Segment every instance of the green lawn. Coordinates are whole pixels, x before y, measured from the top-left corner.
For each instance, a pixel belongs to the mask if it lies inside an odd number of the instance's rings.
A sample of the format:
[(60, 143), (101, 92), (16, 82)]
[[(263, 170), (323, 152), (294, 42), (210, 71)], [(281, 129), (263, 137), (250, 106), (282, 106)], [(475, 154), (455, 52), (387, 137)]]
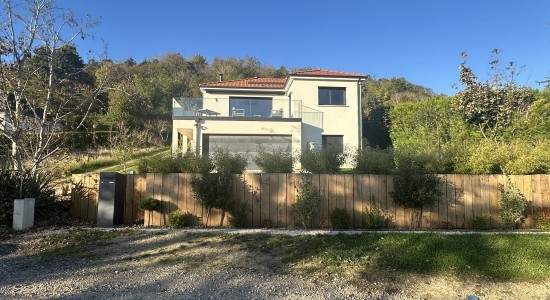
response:
[(550, 234), (486, 234), (447, 235), (435, 233), (391, 233), (385, 234), (371, 233), (290, 237), (286, 236), (254, 235), (232, 235), (227, 241), (242, 243), (254, 251), (263, 251), (279, 257), (287, 265), (304, 272), (316, 272), (327, 268), (335, 272), (342, 272), (348, 269), (357, 269), (361, 272), (379, 271), (387, 269), (405, 272), (432, 274), (446, 274), (467, 277), (477, 275), (500, 280), (526, 280), (550, 278)]

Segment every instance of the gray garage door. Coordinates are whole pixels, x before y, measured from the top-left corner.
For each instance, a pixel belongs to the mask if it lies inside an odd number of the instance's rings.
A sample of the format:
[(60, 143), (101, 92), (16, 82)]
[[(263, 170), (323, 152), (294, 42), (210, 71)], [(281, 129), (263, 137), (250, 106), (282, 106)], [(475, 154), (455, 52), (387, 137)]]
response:
[(259, 169), (254, 162), (254, 159), (258, 153), (258, 149), (260, 146), (268, 152), (277, 149), (282, 149), (286, 151), (291, 151), (291, 135), (209, 135), (205, 134), (203, 137), (202, 152), (204, 156), (214, 152), (216, 148), (226, 149), (231, 152), (245, 155), (248, 158), (249, 164), (247, 169), (252, 170), (257, 170)]

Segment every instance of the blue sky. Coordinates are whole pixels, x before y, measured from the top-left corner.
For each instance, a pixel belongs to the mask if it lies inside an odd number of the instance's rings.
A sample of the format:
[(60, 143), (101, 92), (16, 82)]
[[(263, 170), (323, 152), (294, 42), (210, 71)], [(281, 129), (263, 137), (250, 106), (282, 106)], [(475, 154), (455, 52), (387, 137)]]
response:
[(469, 64), (477, 75), (482, 78), (488, 75), (492, 49), (501, 49), (500, 61), (513, 61), (524, 67), (518, 83), (542, 88), (537, 82), (550, 76), (550, 0), (511, 1), (475, 0), (447, 1), (437, 0), (397, 1), (348, 1), (300, 0), (254, 1), (175, 1), (109, 0), (81, 1), (61, 0), (59, 5), (72, 10), (78, 15), (89, 14), (102, 20), (100, 25), (93, 30), (94, 40), (86, 40), (78, 47), (84, 59), (88, 50), (100, 51), (104, 40), (111, 59), (122, 60), (131, 57), (138, 61), (171, 52), (177, 52), (188, 58), (198, 53), (210, 61), (215, 57), (257, 57), (262, 63), (277, 67), (284, 66), (288, 68), (312, 67), (374, 75), (378, 78), (403, 77), (412, 82), (431, 88), (438, 93), (454, 94), (453, 84), (457, 83), (461, 51), (469, 52)]

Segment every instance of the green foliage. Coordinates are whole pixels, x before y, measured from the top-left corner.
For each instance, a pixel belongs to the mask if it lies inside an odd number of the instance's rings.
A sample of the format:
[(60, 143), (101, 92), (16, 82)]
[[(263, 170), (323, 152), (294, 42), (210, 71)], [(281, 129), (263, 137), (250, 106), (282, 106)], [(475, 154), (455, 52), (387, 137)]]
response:
[(457, 171), (461, 173), (474, 174), (545, 174), (550, 173), (550, 140), (541, 140), (533, 142), (524, 141), (504, 142), (496, 142), (490, 141), (480, 142), (476, 148), (471, 150), (465, 157), (463, 162), (457, 165)]
[(211, 159), (214, 165), (215, 169), (218, 173), (241, 174), (245, 171), (248, 164), (248, 160), (244, 155), (237, 153), (233, 153), (226, 149), (217, 148), (212, 155)]
[(475, 216), (472, 221), (472, 225), (473, 229), (480, 230), (487, 230), (491, 228), (490, 221), (490, 217), (486, 215), (477, 215), (479, 216)]
[(543, 230), (550, 230), (550, 208), (548, 207), (544, 208), (540, 207), (542, 208), (537, 208), (535, 211), (535, 218), (534, 220), (535, 228)]
[(51, 178), (47, 175), (39, 173), (34, 174), (26, 172), (22, 174), (11, 170), (7, 163), (2, 163), (0, 166), (0, 225), (12, 226), (13, 216), (14, 199), (35, 198), (35, 221), (55, 221), (54, 214), (60, 210), (60, 205), (56, 201), (55, 192), (51, 184)]
[[(410, 156), (401, 156), (398, 162), (398, 172), (394, 179), (394, 190), (390, 193), (396, 203), (407, 208), (412, 208), (416, 210), (420, 210), (420, 214), (417, 223), (421, 220), (424, 206), (436, 205), (442, 194), (440, 187), (442, 183), (440, 178), (433, 174), (426, 174), (425, 168), (422, 162), (416, 161), (414, 157)], [(414, 214), (411, 214), (411, 226), (414, 226), (413, 218)]]
[(395, 168), (394, 158), (392, 149), (385, 149), (373, 148), (369, 146), (364, 146), (361, 150), (357, 152), (354, 158), (355, 166), (355, 174), (391, 174), (394, 172)]
[(528, 87), (518, 86), (514, 80), (517, 73), (512, 62), (503, 70), (499, 65), (499, 61), (497, 57), (499, 50), (493, 50), (494, 59), (491, 63), (491, 69), (494, 73), (488, 82), (480, 82), (471, 69), (466, 64), (467, 53), (462, 53), (464, 60), (460, 67), (460, 81), (464, 86), (464, 90), (460, 92), (456, 95), (458, 101), (457, 108), (466, 122), (478, 126), (481, 131), (486, 137), (495, 138), (501, 136), (506, 129), (513, 125), (513, 121), (516, 114), (525, 114), (529, 106), (534, 100), (534, 92)]
[(363, 227), (368, 228), (382, 228), (389, 227), (391, 221), (391, 217), (384, 213), (376, 202), (375, 196), (371, 195), (370, 199), (370, 203), (369, 207), (366, 207), (363, 213)]
[(507, 186), (500, 184), (497, 186), (501, 193), (499, 213), (502, 220), (505, 226), (513, 229), (518, 228), (521, 223), (524, 219), (524, 215), (528, 202), (524, 195), (520, 191), (511, 181), (511, 179), (507, 176)]
[(349, 229), (350, 227), (350, 217), (348, 213), (345, 209), (340, 208), (336, 208), (331, 212), (330, 217), (331, 224), (333, 229)]
[(244, 228), (248, 226), (248, 216), (249, 210), (245, 203), (236, 203), (229, 209), (230, 215), (228, 218), (228, 221), (230, 225), (236, 228)]
[(256, 164), (263, 172), (268, 173), (293, 173), (293, 165), (294, 159), (290, 150), (291, 149), (283, 149), (279, 148), (269, 152), (261, 146), (258, 150), (258, 153), (254, 160)]
[(182, 228), (186, 227), (193, 226), (197, 218), (196, 216), (189, 212), (183, 212), (179, 210), (174, 210), (168, 214), (167, 221), (168, 226), (172, 227), (173, 228)]
[(302, 152), (300, 159), (301, 164), (303, 169), (310, 173), (317, 174), (335, 174), (339, 172), (341, 167), (344, 163), (346, 159), (346, 154), (334, 148), (324, 148), (317, 150), (306, 150)]
[(191, 181), (191, 185), (193, 189), (194, 196), (198, 204), (207, 209), (207, 217), (206, 224), (208, 224), (210, 213), (212, 208), (220, 209), (222, 213), (220, 224), (222, 227), (226, 210), (232, 214), (232, 219), (236, 226), (241, 226), (242, 220), (246, 218), (247, 210), (243, 210), (233, 199), (233, 191), (234, 181), (236, 177), (235, 174), (242, 174), (246, 168), (248, 163), (246, 158), (242, 155), (232, 153), (225, 149), (216, 149), (212, 156), (211, 160), (216, 173), (210, 173), (212, 168), (202, 168), (200, 176), (194, 176)]
[(151, 198), (146, 198), (141, 201), (139, 205), (139, 209), (149, 211), (160, 211), (161, 205), (161, 201), (157, 199)]
[(318, 190), (311, 181), (311, 178), (306, 175), (302, 175), (302, 179), (300, 184), (297, 190), (296, 203), (293, 204), (294, 209), (294, 213), (297, 220), (301, 222), (305, 229), (306, 228), (310, 227), (312, 224), (313, 217), (318, 210), (320, 205), (321, 199), (320, 194)]
[(138, 161), (138, 173), (198, 173), (205, 169), (210, 171), (214, 168), (211, 162), (207, 157), (196, 156), (193, 152), (187, 152), (182, 154), (177, 154), (174, 156), (161, 156), (147, 157), (143, 158)]

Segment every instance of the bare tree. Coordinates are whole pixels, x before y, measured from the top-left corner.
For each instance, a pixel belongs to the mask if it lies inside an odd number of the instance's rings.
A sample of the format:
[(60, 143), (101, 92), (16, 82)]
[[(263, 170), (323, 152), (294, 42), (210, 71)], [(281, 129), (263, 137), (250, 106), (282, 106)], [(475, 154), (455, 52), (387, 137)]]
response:
[[(61, 150), (69, 136), (68, 132), (81, 128), (102, 88), (101, 84), (96, 87), (67, 84), (76, 74), (61, 74), (56, 71), (56, 56), (64, 47), (71, 46), (75, 40), (89, 38), (88, 30), (98, 23), (88, 16), (82, 20), (75, 18), (71, 11), (55, 6), (52, 0), (3, 0), (0, 15), (0, 112), (1, 123), (0, 135), (8, 139), (11, 144), (11, 157), (17, 170), (35, 172), (39, 169), (42, 162)], [(27, 64), (37, 48), (41, 48), (46, 59), (40, 71)], [(36, 79), (38, 72), (42, 72), (41, 97), (31, 97), (37, 93), (31, 93), (31, 82)], [(84, 72), (87, 70), (81, 69), (70, 72)], [(59, 92), (63, 86), (63, 93)]]

